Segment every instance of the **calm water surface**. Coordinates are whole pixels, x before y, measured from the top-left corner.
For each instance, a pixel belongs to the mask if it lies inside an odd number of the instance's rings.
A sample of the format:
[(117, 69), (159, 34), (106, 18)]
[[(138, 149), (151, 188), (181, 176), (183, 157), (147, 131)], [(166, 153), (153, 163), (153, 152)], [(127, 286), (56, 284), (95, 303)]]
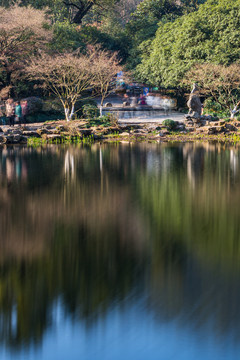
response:
[(131, 359), (144, 360), (206, 360), (239, 359), (240, 350), (240, 149), (233, 147), (223, 147), (218, 144), (185, 144), (94, 145), (90, 147), (72, 146), (36, 148), (19, 147), (0, 149), (0, 360), (64, 360), (68, 359), (105, 360)]

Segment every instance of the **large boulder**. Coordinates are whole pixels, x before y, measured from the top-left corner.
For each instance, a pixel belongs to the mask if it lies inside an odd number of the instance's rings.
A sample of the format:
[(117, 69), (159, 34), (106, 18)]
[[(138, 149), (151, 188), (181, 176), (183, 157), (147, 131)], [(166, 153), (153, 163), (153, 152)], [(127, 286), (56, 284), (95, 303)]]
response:
[(234, 125), (227, 123), (226, 122), (225, 127), (228, 131), (237, 131), (238, 130), (237, 127), (234, 126)]
[(37, 131), (31, 131), (29, 130), (25, 131), (24, 129), (23, 134), (24, 136), (31, 137), (35, 137), (39, 138), (40, 136)]
[(79, 129), (79, 132), (84, 136), (90, 136), (92, 134), (92, 130), (90, 129)]

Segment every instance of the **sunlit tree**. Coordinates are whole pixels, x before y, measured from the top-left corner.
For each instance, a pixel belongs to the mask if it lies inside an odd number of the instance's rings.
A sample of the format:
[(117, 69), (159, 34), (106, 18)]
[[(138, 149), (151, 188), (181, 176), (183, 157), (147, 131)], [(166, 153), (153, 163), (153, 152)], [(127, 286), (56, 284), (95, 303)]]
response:
[(60, 101), (64, 109), (65, 117), (68, 122), (72, 119), (75, 112), (75, 104), (82, 96), (84, 92), (90, 91), (94, 83), (95, 75), (92, 69), (92, 56), (80, 55), (69, 53), (65, 53), (54, 56), (43, 54), (38, 57), (37, 61), (33, 60), (29, 65), (27, 71), (30, 78), (39, 81), (43, 87), (51, 91)]

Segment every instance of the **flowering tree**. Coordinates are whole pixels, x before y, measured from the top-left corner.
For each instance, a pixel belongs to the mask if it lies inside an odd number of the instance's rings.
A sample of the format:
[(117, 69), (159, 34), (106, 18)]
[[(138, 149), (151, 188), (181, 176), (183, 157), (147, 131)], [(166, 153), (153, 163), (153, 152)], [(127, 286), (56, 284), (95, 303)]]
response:
[(191, 69), (186, 75), (184, 82), (186, 84), (198, 83), (202, 93), (210, 96), (223, 108), (228, 109), (231, 115), (231, 120), (240, 110), (240, 64), (234, 63), (233, 65), (227, 66), (211, 64), (204, 64), (198, 65)]

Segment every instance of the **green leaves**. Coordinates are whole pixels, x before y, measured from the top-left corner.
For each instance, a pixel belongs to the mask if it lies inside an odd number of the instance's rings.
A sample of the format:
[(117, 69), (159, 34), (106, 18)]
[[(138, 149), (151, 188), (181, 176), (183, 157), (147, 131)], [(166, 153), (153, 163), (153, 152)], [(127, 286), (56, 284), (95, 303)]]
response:
[(137, 69), (137, 73), (144, 79), (151, 83), (168, 87), (174, 86), (178, 86), (185, 73), (196, 63), (214, 63), (228, 65), (238, 60), (240, 56), (240, 0), (221, 0), (218, 2), (210, 0), (199, 7), (199, 10), (179, 18), (172, 23), (160, 24), (155, 37), (147, 49), (142, 52), (142, 62)]

